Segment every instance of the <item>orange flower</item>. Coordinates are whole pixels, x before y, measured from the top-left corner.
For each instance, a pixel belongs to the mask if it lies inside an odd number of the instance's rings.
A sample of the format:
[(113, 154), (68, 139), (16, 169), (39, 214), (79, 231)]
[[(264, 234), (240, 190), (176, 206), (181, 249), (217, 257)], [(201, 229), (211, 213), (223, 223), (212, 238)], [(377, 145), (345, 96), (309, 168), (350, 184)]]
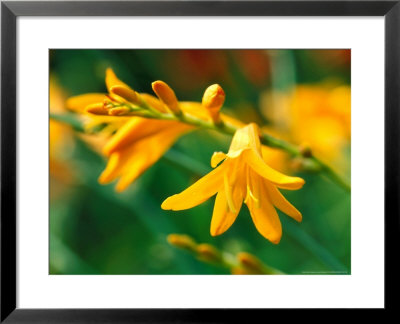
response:
[[(115, 110), (108, 116), (108, 111), (105, 107), (110, 99), (124, 100), (121, 95), (130, 96), (131, 101), (136, 92), (124, 83), (118, 79), (111, 69), (107, 69), (106, 74), (106, 85), (110, 95), (94, 93), (81, 95), (76, 97), (70, 98), (67, 104), (70, 109), (80, 112), (89, 116), (90, 120), (88, 124), (92, 127), (106, 122), (115, 132), (107, 141), (102, 150), (108, 158), (107, 166), (99, 178), (100, 184), (106, 184), (111, 182), (118, 178), (119, 180), (116, 186), (116, 191), (123, 191), (145, 171), (152, 165), (171, 147), (178, 137), (190, 129), (192, 127), (173, 121), (167, 121), (152, 119), (147, 119), (140, 117), (124, 117), (116, 116)], [(162, 111), (166, 111), (163, 103), (153, 96), (146, 94), (140, 94), (139, 97), (150, 105)]]
[(254, 223), (260, 234), (275, 244), (279, 243), (282, 235), (282, 229), (280, 220), (274, 206), (298, 221), (302, 219), (301, 213), (287, 201), (279, 191), (278, 188), (293, 190), (299, 189), (304, 185), (304, 180), (300, 178), (287, 176), (269, 167), (263, 160), (258, 125), (250, 124), (235, 132), (228, 154), (217, 152), (212, 156), (211, 165), (216, 168), (184, 191), (168, 198), (162, 203), (161, 208), (168, 210), (182, 210), (190, 208), (202, 203), (215, 194), (217, 194), (215, 202), (210, 232), (213, 236), (223, 234), (234, 222), (244, 201), (248, 207)]
[[(139, 94), (117, 78), (115, 74), (110, 68), (106, 70), (106, 83), (108, 94), (89, 93), (68, 99), (67, 105), (70, 109), (85, 115), (89, 119), (86, 127), (93, 127), (106, 123), (108, 132), (116, 132), (108, 140), (101, 151), (108, 157), (107, 166), (99, 178), (99, 183), (106, 184), (119, 179), (115, 189), (122, 192), (146, 170), (160, 159), (160, 158), (173, 144), (181, 136), (195, 127), (172, 120), (161, 120), (125, 115), (129, 109), (114, 103), (127, 103), (133, 107), (144, 106), (162, 113), (169, 113), (178, 114), (182, 112), (204, 120), (213, 119), (218, 112), (208, 109), (208, 107), (197, 102), (179, 102), (174, 92), (166, 83), (159, 81), (153, 82), (153, 88), (158, 97), (143, 93)], [(211, 88), (219, 92), (215, 100), (221, 101), (221, 87), (214, 84)], [(230, 117), (221, 115), (223, 119), (235, 124), (241, 124)]]

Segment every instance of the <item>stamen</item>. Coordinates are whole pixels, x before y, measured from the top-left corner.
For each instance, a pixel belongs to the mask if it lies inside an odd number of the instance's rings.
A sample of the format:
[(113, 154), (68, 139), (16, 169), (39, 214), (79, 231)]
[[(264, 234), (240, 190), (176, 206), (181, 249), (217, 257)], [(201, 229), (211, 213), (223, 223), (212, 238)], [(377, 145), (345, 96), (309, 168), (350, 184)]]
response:
[(236, 213), (236, 208), (234, 204), (232, 191), (232, 187), (229, 183), (228, 177), (228, 173), (227, 171), (224, 175), (224, 187), (228, 205), (229, 208), (232, 213)]
[(259, 180), (253, 177), (251, 177), (250, 172), (251, 172), (249, 168), (247, 168), (246, 177), (247, 189), (247, 193), (245, 201), (246, 204), (251, 198), (255, 203), (256, 207), (258, 208), (260, 207), (259, 192)]

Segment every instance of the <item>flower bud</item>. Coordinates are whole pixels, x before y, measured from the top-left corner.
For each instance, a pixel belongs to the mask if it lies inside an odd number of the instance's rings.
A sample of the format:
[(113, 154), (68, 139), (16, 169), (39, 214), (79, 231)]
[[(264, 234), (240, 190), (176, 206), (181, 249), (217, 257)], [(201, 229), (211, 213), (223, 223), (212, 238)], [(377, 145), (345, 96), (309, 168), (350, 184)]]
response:
[(161, 101), (166, 105), (173, 114), (178, 115), (182, 112), (181, 111), (179, 107), (179, 103), (176, 96), (174, 92), (165, 82), (161, 81), (156, 81), (152, 83), (152, 86), (153, 90)]
[(117, 108), (113, 108), (108, 111), (109, 115), (114, 116), (119, 116), (128, 114), (130, 111), (130, 109), (126, 107), (115, 107)]
[(241, 265), (245, 267), (247, 269), (254, 273), (263, 273), (263, 265), (259, 259), (258, 259), (254, 256), (248, 253), (244, 252), (240, 252), (237, 256), (238, 259)]
[(129, 102), (134, 104), (138, 104), (139, 102), (138, 96), (136, 92), (135, 91), (131, 89), (120, 85), (116, 85), (116, 86), (111, 87), (110, 92), (124, 99)]
[(221, 257), (220, 253), (216, 248), (209, 244), (204, 243), (198, 245), (197, 248), (198, 257), (203, 260), (210, 262), (216, 262), (220, 261)]
[(105, 108), (103, 103), (94, 103), (96, 104), (91, 104), (87, 106), (86, 105), (85, 111), (89, 113), (91, 113), (97, 115), (108, 115), (108, 110), (106, 109)]
[(202, 104), (208, 111), (211, 117), (215, 124), (217, 124), (221, 123), (221, 121), (219, 112), (224, 103), (225, 99), (225, 93), (221, 86), (217, 84), (216, 84), (209, 86), (205, 91), (202, 100)]
[(172, 234), (168, 235), (167, 240), (171, 245), (194, 252), (196, 252), (196, 243), (190, 236), (181, 234)]

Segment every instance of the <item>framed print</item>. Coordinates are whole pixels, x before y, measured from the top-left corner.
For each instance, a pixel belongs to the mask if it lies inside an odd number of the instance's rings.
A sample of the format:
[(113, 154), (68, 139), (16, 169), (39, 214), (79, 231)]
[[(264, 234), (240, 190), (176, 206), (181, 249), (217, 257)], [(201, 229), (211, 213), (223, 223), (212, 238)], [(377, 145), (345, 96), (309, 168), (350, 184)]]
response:
[(5, 322), (234, 322), (237, 315), (263, 316), (271, 309), (333, 309), (360, 308), (391, 309), (396, 277), (389, 253), (398, 242), (399, 88), (399, 27), (400, 4), (396, 1), (126, 1), (122, 2), (4, 1), (2, 5), (1, 187), (1, 320)]

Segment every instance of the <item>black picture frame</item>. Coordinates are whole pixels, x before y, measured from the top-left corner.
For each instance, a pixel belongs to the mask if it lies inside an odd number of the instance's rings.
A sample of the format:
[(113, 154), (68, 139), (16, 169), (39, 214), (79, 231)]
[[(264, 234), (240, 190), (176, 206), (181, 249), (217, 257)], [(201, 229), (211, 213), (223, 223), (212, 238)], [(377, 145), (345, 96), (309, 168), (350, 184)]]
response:
[(399, 166), (400, 147), (399, 143), (400, 113), (399, 115), (400, 92), (400, 0), (394, 1), (98, 1), (2, 1), (1, 6), (1, 318), (1, 322), (10, 323), (80, 323), (99, 322), (103, 323), (154, 322), (173, 322), (177, 323), (198, 322), (236, 322), (242, 314), (248, 318), (265, 318), (265, 313), (272, 310), (263, 309), (141, 309), (16, 309), (17, 292), (16, 281), (16, 214), (17, 210), (16, 189), (16, 57), (17, 26), (16, 19), (20, 16), (384, 16), (385, 24), (385, 189), (385, 310), (396, 309), (395, 293), (398, 282), (397, 270), (394, 263), (398, 256), (399, 236), (399, 183), (400, 179)]

